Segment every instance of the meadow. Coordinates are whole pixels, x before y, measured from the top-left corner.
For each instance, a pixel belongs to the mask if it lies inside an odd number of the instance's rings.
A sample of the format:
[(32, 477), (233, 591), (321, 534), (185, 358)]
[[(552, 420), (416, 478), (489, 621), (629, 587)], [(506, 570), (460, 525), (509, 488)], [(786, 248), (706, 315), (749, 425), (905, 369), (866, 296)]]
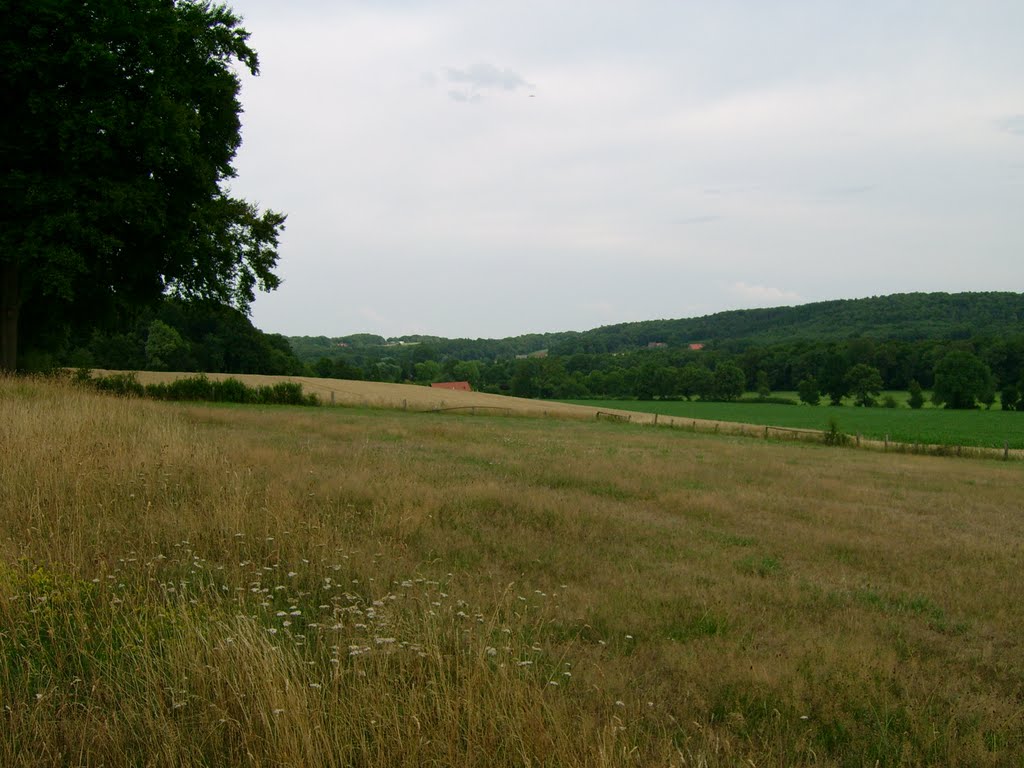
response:
[(1018, 587), (1024, 559), (1022, 464), (863, 452), (806, 443), (782, 443), (609, 422), (514, 418), (359, 408), (189, 405), (108, 397), (60, 383), (0, 378), (0, 764), (7, 766), (396, 766), (1021, 765), (1024, 741), (1024, 607)]
[(744, 401), (736, 402), (673, 401), (575, 400), (568, 402), (576, 405), (624, 410), (678, 417), (804, 429), (827, 430), (833, 418), (842, 432), (880, 441), (886, 439), (900, 443), (915, 444), (1001, 448), (1005, 445), (1012, 449), (1024, 449), (1024, 412), (1006, 412), (999, 410), (953, 410), (931, 407), (914, 410), (904, 407), (890, 408), (876, 407), (787, 405)]

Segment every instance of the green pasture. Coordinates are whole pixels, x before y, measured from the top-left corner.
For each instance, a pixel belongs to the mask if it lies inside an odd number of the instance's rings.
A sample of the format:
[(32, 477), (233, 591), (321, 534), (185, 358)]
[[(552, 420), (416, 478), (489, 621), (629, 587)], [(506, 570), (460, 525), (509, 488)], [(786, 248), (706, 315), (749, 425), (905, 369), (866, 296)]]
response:
[(774, 426), (826, 430), (834, 418), (843, 433), (881, 440), (886, 437), (895, 442), (963, 446), (1024, 448), (1024, 412), (1006, 412), (998, 410), (977, 410), (957, 411), (931, 407), (913, 411), (902, 403), (896, 408), (861, 408), (850, 405), (834, 406), (783, 405), (748, 401), (731, 402), (676, 401), (575, 400), (567, 402), (595, 407), (604, 407), (681, 417)]

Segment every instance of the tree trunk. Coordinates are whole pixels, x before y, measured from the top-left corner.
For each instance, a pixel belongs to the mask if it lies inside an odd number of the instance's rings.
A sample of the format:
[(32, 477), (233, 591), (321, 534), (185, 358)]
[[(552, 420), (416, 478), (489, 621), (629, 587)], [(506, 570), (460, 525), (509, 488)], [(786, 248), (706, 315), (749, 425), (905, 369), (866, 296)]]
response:
[(18, 273), (17, 266), (12, 262), (0, 262), (0, 371), (16, 371), (17, 360), (18, 320), (20, 305), (20, 299), (18, 287)]

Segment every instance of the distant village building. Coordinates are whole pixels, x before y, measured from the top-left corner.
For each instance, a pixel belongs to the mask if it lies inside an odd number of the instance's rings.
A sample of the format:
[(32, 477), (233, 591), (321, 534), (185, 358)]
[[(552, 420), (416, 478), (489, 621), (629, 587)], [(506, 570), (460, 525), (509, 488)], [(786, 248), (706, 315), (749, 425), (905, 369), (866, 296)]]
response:
[(519, 354), (515, 355), (515, 359), (543, 358), (546, 358), (548, 355), (548, 349), (543, 349), (537, 351), (526, 354)]
[(456, 381), (454, 382), (435, 382), (430, 385), (432, 388), (436, 388), (461, 391), (472, 391), (471, 384), (467, 381)]
[(687, 346), (691, 350), (698, 351), (703, 349), (705, 345), (702, 343), (692, 343)]
[(665, 342), (650, 342), (646, 345), (648, 349), (665, 348), (669, 345)]

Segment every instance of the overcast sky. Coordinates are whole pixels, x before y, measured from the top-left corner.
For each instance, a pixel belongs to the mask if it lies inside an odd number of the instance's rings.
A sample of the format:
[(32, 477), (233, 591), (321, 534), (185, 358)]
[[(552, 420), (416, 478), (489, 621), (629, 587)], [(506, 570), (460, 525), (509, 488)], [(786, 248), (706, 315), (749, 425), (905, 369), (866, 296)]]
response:
[(291, 335), (430, 334), (452, 337), (501, 337), (530, 332), (583, 330), (616, 322), (696, 316), (727, 309), (783, 305), (902, 292), (1024, 289), (1024, 2), (767, 0), (687, 2), (575, 0), (375, 0), (228, 0), (251, 33), (263, 73), (244, 79), (243, 142), (232, 192), (289, 215), (280, 250), (281, 288), (255, 302), (252, 320), (263, 330)]

